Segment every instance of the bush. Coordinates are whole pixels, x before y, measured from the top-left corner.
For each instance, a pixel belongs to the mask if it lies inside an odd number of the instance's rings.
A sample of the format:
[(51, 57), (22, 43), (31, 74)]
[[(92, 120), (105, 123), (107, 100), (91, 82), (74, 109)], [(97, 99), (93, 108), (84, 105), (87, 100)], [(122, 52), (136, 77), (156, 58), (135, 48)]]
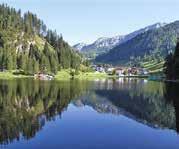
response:
[(25, 75), (27, 74), (23, 71), (25, 70), (17, 70), (13, 72), (13, 75)]

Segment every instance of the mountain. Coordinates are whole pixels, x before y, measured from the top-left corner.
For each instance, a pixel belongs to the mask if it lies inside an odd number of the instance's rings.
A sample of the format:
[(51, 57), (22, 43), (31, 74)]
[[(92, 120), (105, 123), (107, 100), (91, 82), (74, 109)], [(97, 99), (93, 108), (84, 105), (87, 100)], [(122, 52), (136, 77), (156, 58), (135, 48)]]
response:
[(25, 74), (29, 74), (31, 75), (40, 71), (40, 72), (51, 73), (55, 74), (59, 69), (64, 68), (77, 68), (80, 64), (82, 60), (81, 56), (75, 51), (64, 41), (62, 36), (57, 35), (57, 33), (47, 28), (47, 26), (33, 13), (29, 12), (22, 14), (20, 10), (16, 10), (7, 6), (3, 4), (0, 7), (0, 49), (0, 70), (2, 71), (9, 70), (7, 71), (18, 70)]
[(148, 30), (145, 32), (139, 34), (133, 38), (117, 46), (112, 49), (107, 53), (104, 54), (97, 57), (96, 58), (96, 62), (105, 63), (118, 64), (116, 65), (130, 63), (137, 65), (145, 64), (141, 62), (149, 62), (156, 61), (156, 63), (160, 62), (165, 58), (167, 54), (175, 49), (178, 33), (179, 35), (179, 21), (175, 21), (175, 22), (159, 27), (155, 28), (157, 29)]
[(158, 23), (151, 25), (144, 28), (138, 30), (126, 35), (122, 36), (118, 35), (120, 36), (110, 37), (112, 38), (103, 37), (98, 39), (94, 42), (91, 44), (89, 44), (79, 43), (73, 46), (73, 48), (79, 51), (85, 55), (90, 58), (95, 58), (95, 57), (108, 52), (108, 51), (116, 46), (128, 41), (129, 40), (142, 33), (159, 28), (165, 25), (165, 23)]
[(122, 36), (117, 36), (115, 37), (110, 38), (104, 37), (100, 38), (96, 40), (96, 41), (91, 44), (87, 44), (81, 43), (74, 45), (73, 48), (79, 51), (87, 57), (90, 58), (94, 58), (98, 55), (99, 55), (108, 51), (121, 41), (124, 37)]
[(86, 46), (86, 44), (84, 43), (79, 43), (75, 45), (74, 44), (73, 48), (78, 51), (81, 51), (82, 48)]

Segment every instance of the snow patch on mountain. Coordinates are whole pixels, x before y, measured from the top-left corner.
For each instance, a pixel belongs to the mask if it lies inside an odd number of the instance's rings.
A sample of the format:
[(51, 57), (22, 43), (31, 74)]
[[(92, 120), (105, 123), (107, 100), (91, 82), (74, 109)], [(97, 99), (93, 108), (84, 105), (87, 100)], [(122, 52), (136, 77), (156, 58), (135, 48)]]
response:
[(75, 45), (74, 44), (73, 48), (78, 51), (81, 51), (82, 48), (88, 44), (83, 43), (79, 43)]

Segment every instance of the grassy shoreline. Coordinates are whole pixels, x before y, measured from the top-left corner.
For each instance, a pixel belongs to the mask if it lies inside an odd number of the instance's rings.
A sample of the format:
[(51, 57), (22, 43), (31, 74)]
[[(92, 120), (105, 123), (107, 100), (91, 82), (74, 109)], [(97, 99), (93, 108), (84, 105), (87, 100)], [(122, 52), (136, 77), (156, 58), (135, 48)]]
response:
[[(99, 79), (106, 78), (111, 77), (109, 76), (105, 73), (101, 73), (89, 72), (83, 73), (85, 72), (79, 72), (79, 74), (77, 75), (72, 76), (70, 73), (70, 70), (61, 70), (63, 71), (59, 71), (54, 77), (55, 80), (68, 80), (73, 78), (76, 79), (82, 79), (80, 80), (87, 79)], [(5, 72), (0, 72), (0, 79), (5, 79), (10, 80), (8, 79), (24, 78), (34, 78), (34, 76), (28, 75), (16, 75), (9, 71)], [(114, 75), (113, 77), (115, 77)]]
[[(54, 76), (54, 80), (68, 80), (72, 79), (87, 80), (102, 79), (115, 78), (113, 79), (119, 78), (121, 78), (116, 75), (108, 75), (107, 73), (91, 72), (78, 72), (78, 74), (74, 74), (72, 77), (71, 72), (71, 70), (69, 69), (64, 69), (60, 71)], [(31, 75), (17, 75), (13, 74), (13, 72), (8, 71), (6, 72), (0, 72), (0, 79), (8, 79), (25, 78), (34, 78), (34, 76), (33, 75), (29, 76)], [(125, 78), (148, 78), (148, 76), (141, 76), (138, 75), (134, 76), (125, 76)]]
[(33, 76), (25, 75), (15, 75), (11, 72), (0, 72), (0, 79), (9, 79), (22, 78), (33, 78)]
[(63, 71), (59, 71), (55, 76), (55, 80), (60, 80), (73, 79), (71, 78), (83, 80), (85, 79), (88, 80), (95, 79), (99, 79), (108, 78), (109, 76), (105, 73), (88, 72), (80, 72), (77, 74), (73, 76), (70, 74), (70, 70), (61, 70)]

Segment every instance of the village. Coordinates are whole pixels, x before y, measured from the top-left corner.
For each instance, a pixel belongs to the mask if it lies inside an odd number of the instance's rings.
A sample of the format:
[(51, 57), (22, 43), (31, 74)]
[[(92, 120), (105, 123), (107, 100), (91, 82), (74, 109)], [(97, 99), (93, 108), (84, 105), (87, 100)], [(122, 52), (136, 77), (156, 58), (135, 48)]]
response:
[(148, 76), (149, 74), (149, 73), (146, 69), (142, 68), (134, 67), (128, 67), (120, 66), (114, 67), (110, 66), (96, 65), (92, 65), (91, 68), (95, 71), (99, 73), (107, 73), (109, 75), (115, 75), (119, 77), (123, 77), (128, 76), (128, 77), (132, 76), (130, 77), (135, 76), (133, 77), (138, 76)]
[[(119, 66), (113, 67), (109, 65), (92, 65), (90, 66), (91, 68), (95, 75), (95, 73), (107, 74), (108, 76), (115, 77), (147, 77), (149, 76), (149, 72), (145, 69), (143, 68), (133, 67), (129, 67)], [(35, 79), (44, 80), (53, 80), (55, 76), (53, 75), (40, 72), (35, 74), (34, 73), (34, 77)]]
[(54, 76), (53, 75), (41, 73), (40, 72), (36, 74), (34, 74), (34, 79), (43, 80), (53, 80), (54, 78)]

